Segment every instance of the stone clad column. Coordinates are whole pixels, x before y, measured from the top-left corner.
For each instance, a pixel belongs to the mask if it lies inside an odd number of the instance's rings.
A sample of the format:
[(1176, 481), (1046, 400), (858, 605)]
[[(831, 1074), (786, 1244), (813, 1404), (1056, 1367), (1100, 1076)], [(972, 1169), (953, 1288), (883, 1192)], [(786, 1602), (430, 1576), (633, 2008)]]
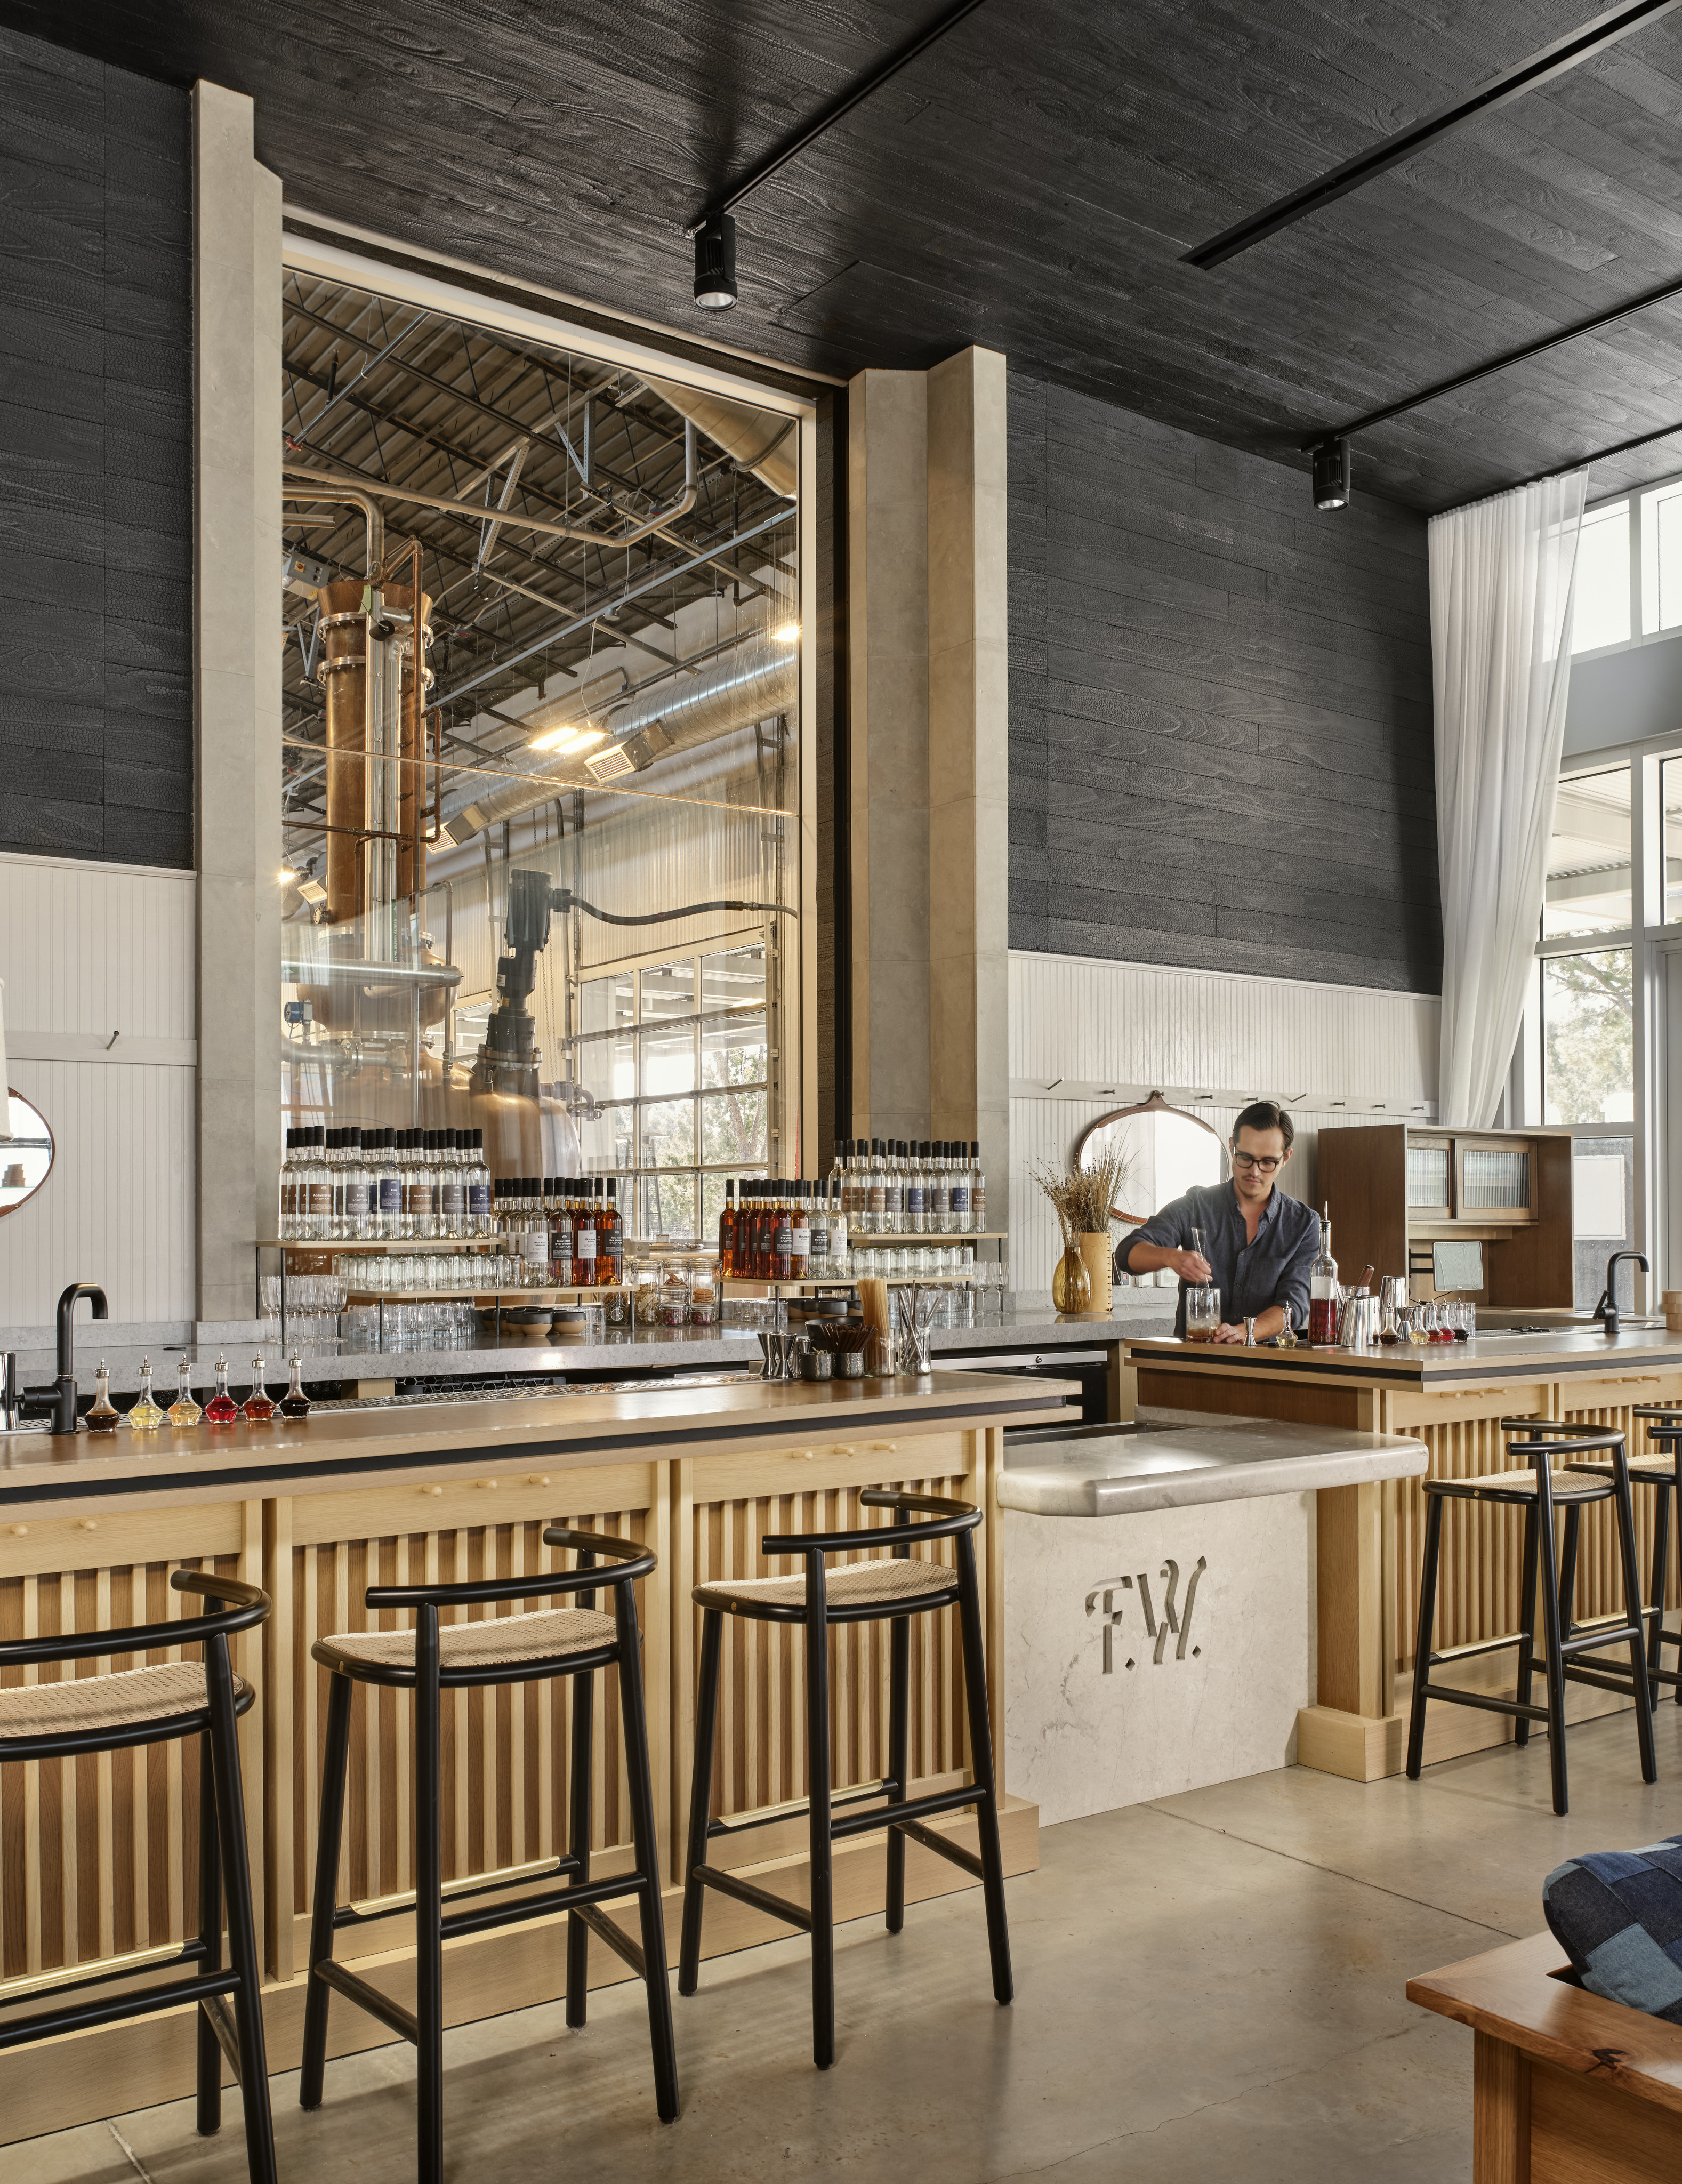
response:
[(932, 1135), (981, 1142), (989, 1190), (988, 1227), (1006, 1228), (1008, 1213), (1008, 742), (1005, 359), (999, 353), (972, 347), (928, 373), (927, 424), (930, 1104)]
[(202, 1323), (253, 1316), (252, 1241), (273, 1233), (280, 1146), (281, 661), (280, 647), (281, 182), (254, 161), (251, 98), (203, 81), (192, 92), (195, 167), (195, 717), (197, 860), (198, 872), (198, 1315)]
[(989, 1191), (989, 1228), (1008, 1225), (1008, 939), (1005, 359), (997, 353), (971, 348), (926, 373), (866, 371), (849, 383), (850, 854), (852, 861), (853, 1134), (980, 1139)]

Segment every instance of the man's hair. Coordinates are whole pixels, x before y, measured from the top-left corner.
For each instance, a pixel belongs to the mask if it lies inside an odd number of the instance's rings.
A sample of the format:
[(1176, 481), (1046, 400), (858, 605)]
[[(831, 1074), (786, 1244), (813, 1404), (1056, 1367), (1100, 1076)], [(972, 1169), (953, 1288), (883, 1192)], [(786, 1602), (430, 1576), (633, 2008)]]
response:
[(1260, 1133), (1277, 1128), (1282, 1133), (1284, 1149), (1289, 1153), (1294, 1140), (1294, 1125), (1289, 1114), (1278, 1103), (1269, 1100), (1258, 1100), (1245, 1107), (1238, 1116), (1233, 1128), (1231, 1143), (1235, 1148), (1239, 1134), (1246, 1128)]

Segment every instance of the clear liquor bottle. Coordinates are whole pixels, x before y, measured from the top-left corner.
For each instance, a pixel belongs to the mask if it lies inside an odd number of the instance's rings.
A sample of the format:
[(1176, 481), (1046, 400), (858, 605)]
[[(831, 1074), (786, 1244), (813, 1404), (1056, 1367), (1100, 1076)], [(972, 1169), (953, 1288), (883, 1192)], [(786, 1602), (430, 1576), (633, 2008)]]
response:
[(384, 1128), (377, 1133), (377, 1174), (378, 1210), (376, 1235), (384, 1240), (397, 1240), (403, 1234), (403, 1173), (398, 1160), (395, 1131)]
[(810, 1278), (812, 1246), (812, 1238), (808, 1185), (805, 1180), (795, 1180), (791, 1186), (788, 1268), (788, 1279), (803, 1282)]
[(807, 1215), (810, 1228), (809, 1275), (814, 1282), (830, 1279), (832, 1273), (829, 1217), (832, 1197), (832, 1181), (825, 1178), (809, 1185)]
[(363, 1149), (364, 1133), (359, 1125), (347, 1129), (346, 1201), (346, 1225), (344, 1233), (348, 1240), (365, 1240), (371, 1234), (370, 1175)]
[(202, 1416), (201, 1407), (193, 1398), (191, 1390), (191, 1364), (185, 1357), (177, 1365), (178, 1394), (168, 1413), (169, 1421), (172, 1427), (185, 1428), (197, 1425)]
[(549, 1280), (554, 1287), (570, 1286), (573, 1281), (574, 1230), (575, 1225), (570, 1181), (561, 1177), (554, 1182), (554, 1201), (549, 1228)]
[(298, 1130), (295, 1127), (286, 1129), (283, 1156), (279, 1173), (276, 1236), (282, 1240), (290, 1240), (295, 1233)]
[(949, 1233), (961, 1234), (968, 1231), (972, 1224), (970, 1201), (970, 1175), (966, 1145), (961, 1140), (950, 1146), (952, 1158), (948, 1196), (950, 1216)]
[(873, 1139), (871, 1145), (866, 1218), (872, 1234), (882, 1233), (884, 1229), (887, 1193), (887, 1175), (883, 1140)]
[(903, 1234), (905, 1145), (901, 1141), (889, 1141), (884, 1167), (884, 1195), (883, 1215), (884, 1233), (897, 1234)]
[(925, 1232), (927, 1194), (925, 1167), (928, 1145), (924, 1142), (913, 1142), (909, 1150), (904, 1200), (904, 1222), (906, 1234), (921, 1234)]
[(126, 1414), (127, 1424), (134, 1431), (151, 1433), (159, 1430), (167, 1422), (166, 1413), (155, 1400), (152, 1385), (153, 1369), (148, 1359), (143, 1358), (140, 1370), (140, 1390), (136, 1401)]
[(838, 1185), (831, 1184), (828, 1223), (830, 1273), (838, 1278), (850, 1278), (849, 1231)]
[(971, 1145), (971, 1169), (970, 1192), (971, 1228), (977, 1234), (985, 1233), (987, 1226), (987, 1186), (981, 1164), (979, 1140), (972, 1140)]
[(492, 1178), (483, 1154), (483, 1129), (476, 1128), (471, 1134), (471, 1141), (467, 1183), (469, 1234), (486, 1236), (492, 1233)]
[(467, 1159), (463, 1131), (444, 1132), (444, 1153), (438, 1188), (439, 1234), (453, 1239), (467, 1235)]

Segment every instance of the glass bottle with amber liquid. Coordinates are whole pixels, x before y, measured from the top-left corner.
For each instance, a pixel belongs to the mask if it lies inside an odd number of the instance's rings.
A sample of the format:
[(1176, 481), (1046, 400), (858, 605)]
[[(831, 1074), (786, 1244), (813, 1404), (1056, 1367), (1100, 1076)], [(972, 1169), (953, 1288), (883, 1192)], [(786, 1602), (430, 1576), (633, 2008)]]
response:
[(788, 1279), (804, 1281), (809, 1278), (812, 1243), (810, 1208), (807, 1199), (808, 1185), (804, 1180), (797, 1180), (791, 1185), (792, 1199), (789, 1213)]
[(721, 1278), (730, 1278), (736, 1274), (736, 1245), (737, 1216), (735, 1200), (735, 1184), (733, 1178), (726, 1181), (724, 1204), (720, 1214), (718, 1235), (719, 1271)]
[(769, 1279), (777, 1282), (792, 1279), (793, 1218), (788, 1184), (779, 1180), (775, 1186), (771, 1243)]
[(109, 1396), (110, 1370), (103, 1358), (96, 1370), (96, 1396), (83, 1422), (90, 1433), (114, 1433), (120, 1422), (121, 1415), (111, 1403)]
[(140, 1372), (140, 1391), (137, 1400), (126, 1414), (128, 1426), (135, 1431), (149, 1433), (159, 1430), (166, 1423), (166, 1413), (154, 1399), (152, 1384), (152, 1368), (148, 1359), (143, 1358)]
[(215, 1385), (214, 1393), (203, 1408), (203, 1419), (206, 1425), (220, 1427), (234, 1425), (239, 1420), (240, 1408), (229, 1392), (227, 1384), (229, 1369), (225, 1357), (218, 1357), (214, 1367)]
[(171, 1427), (186, 1428), (197, 1425), (203, 1415), (201, 1408), (193, 1398), (191, 1390), (191, 1364), (183, 1357), (177, 1366), (178, 1391), (175, 1401), (169, 1407), (168, 1418)]
[(276, 1406), (267, 1392), (265, 1384), (265, 1358), (259, 1354), (253, 1359), (253, 1387), (240, 1412), (246, 1423), (253, 1424), (269, 1424), (276, 1417)]
[(596, 1285), (597, 1235), (593, 1194), (590, 1184), (583, 1182), (573, 1234), (573, 1286), (591, 1287)]
[(616, 1179), (610, 1177), (605, 1180), (604, 1201), (598, 1211), (598, 1278), (600, 1283), (616, 1287), (623, 1283), (624, 1231), (616, 1201)]

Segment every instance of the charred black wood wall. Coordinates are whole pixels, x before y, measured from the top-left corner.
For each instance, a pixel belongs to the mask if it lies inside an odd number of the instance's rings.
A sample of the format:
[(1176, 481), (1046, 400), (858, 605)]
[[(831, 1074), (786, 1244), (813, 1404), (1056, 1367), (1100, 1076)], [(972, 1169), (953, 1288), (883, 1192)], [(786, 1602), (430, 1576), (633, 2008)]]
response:
[(0, 850), (187, 867), (192, 866), (191, 206), (188, 94), (0, 29), (0, 588), (7, 627), (7, 672), (0, 689)]
[(1417, 514), (1358, 495), (1344, 512), (1318, 515), (1300, 472), (1013, 373), (1010, 380), (1011, 944), (1020, 948), (1418, 991), (1440, 990), (1440, 959), (1425, 522)]

